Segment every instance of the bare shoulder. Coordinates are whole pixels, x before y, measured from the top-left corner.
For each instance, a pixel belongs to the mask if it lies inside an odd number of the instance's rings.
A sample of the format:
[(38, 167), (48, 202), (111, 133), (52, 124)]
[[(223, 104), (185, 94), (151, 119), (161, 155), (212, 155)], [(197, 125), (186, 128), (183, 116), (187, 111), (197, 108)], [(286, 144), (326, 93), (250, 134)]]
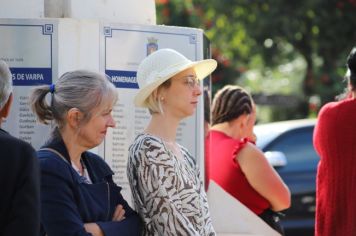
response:
[(267, 161), (262, 151), (252, 143), (248, 142), (240, 151), (237, 155), (236, 154), (235, 160), (239, 162), (240, 165), (242, 165), (246, 163), (251, 163), (258, 162), (256, 163), (266, 162), (267, 164)]

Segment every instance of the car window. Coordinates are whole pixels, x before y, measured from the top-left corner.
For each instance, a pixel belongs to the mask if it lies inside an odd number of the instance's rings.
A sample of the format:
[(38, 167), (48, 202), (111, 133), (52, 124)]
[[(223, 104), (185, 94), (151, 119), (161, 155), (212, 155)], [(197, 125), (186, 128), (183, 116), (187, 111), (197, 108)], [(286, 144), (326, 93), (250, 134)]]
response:
[(278, 137), (265, 148), (264, 151), (280, 151), (284, 153), (287, 159), (287, 164), (284, 168), (283, 166), (280, 171), (289, 171), (310, 170), (315, 169), (318, 162), (319, 158), (317, 154), (314, 149), (312, 140), (313, 136), (313, 127), (308, 127), (306, 128), (296, 129), (287, 132)]
[(276, 132), (276, 130), (266, 129), (256, 129), (255, 127), (254, 131), (257, 136), (256, 145), (260, 148), (262, 149), (272, 141), (278, 136), (280, 135), (280, 132)]

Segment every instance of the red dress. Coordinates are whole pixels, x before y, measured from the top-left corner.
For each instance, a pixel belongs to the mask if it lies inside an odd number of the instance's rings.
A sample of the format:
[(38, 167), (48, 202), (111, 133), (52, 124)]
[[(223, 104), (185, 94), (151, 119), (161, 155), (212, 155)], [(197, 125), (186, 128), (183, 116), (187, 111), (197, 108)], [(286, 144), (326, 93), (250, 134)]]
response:
[(207, 165), (206, 172), (207, 179), (213, 180), (225, 190), (256, 214), (258, 215), (271, 206), (269, 202), (257, 192), (254, 189), (249, 183), (241, 169), (238, 162), (235, 161), (235, 156), (244, 146), (248, 142), (247, 139), (241, 140), (235, 140), (221, 132), (213, 130), (211, 130), (208, 135), (205, 142), (206, 152), (206, 161)]
[(349, 99), (338, 102), (333, 102), (325, 105), (320, 111), (314, 133), (314, 146), (320, 157), (317, 176), (316, 221), (315, 236), (344, 236), (356, 235), (356, 100)]

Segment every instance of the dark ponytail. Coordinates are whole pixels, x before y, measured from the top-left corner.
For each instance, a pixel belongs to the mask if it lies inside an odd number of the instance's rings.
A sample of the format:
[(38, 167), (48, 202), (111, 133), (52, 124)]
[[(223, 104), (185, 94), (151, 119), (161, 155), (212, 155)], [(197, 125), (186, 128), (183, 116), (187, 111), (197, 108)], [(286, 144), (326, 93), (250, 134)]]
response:
[(347, 66), (349, 71), (348, 72), (348, 79), (351, 86), (351, 90), (352, 88), (353, 92), (356, 88), (356, 47), (354, 48), (353, 48), (349, 55), (347, 59)]

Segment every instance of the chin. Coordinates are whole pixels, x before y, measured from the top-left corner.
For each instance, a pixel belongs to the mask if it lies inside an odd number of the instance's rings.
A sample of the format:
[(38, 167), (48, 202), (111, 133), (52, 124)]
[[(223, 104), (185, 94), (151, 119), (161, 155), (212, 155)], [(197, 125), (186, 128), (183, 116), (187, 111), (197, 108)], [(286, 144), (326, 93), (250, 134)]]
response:
[(96, 146), (101, 145), (99, 144), (103, 143), (104, 139), (100, 139), (102, 140), (98, 140), (98, 143), (97, 141)]
[(189, 111), (189, 116), (194, 115), (196, 111), (196, 107), (195, 107)]
[(195, 111), (194, 109), (193, 111), (187, 112), (184, 117), (184, 118), (189, 117), (193, 115), (194, 115)]
[(91, 144), (91, 148), (94, 148), (98, 146), (102, 143), (104, 139), (99, 139), (101, 140), (97, 140)]

